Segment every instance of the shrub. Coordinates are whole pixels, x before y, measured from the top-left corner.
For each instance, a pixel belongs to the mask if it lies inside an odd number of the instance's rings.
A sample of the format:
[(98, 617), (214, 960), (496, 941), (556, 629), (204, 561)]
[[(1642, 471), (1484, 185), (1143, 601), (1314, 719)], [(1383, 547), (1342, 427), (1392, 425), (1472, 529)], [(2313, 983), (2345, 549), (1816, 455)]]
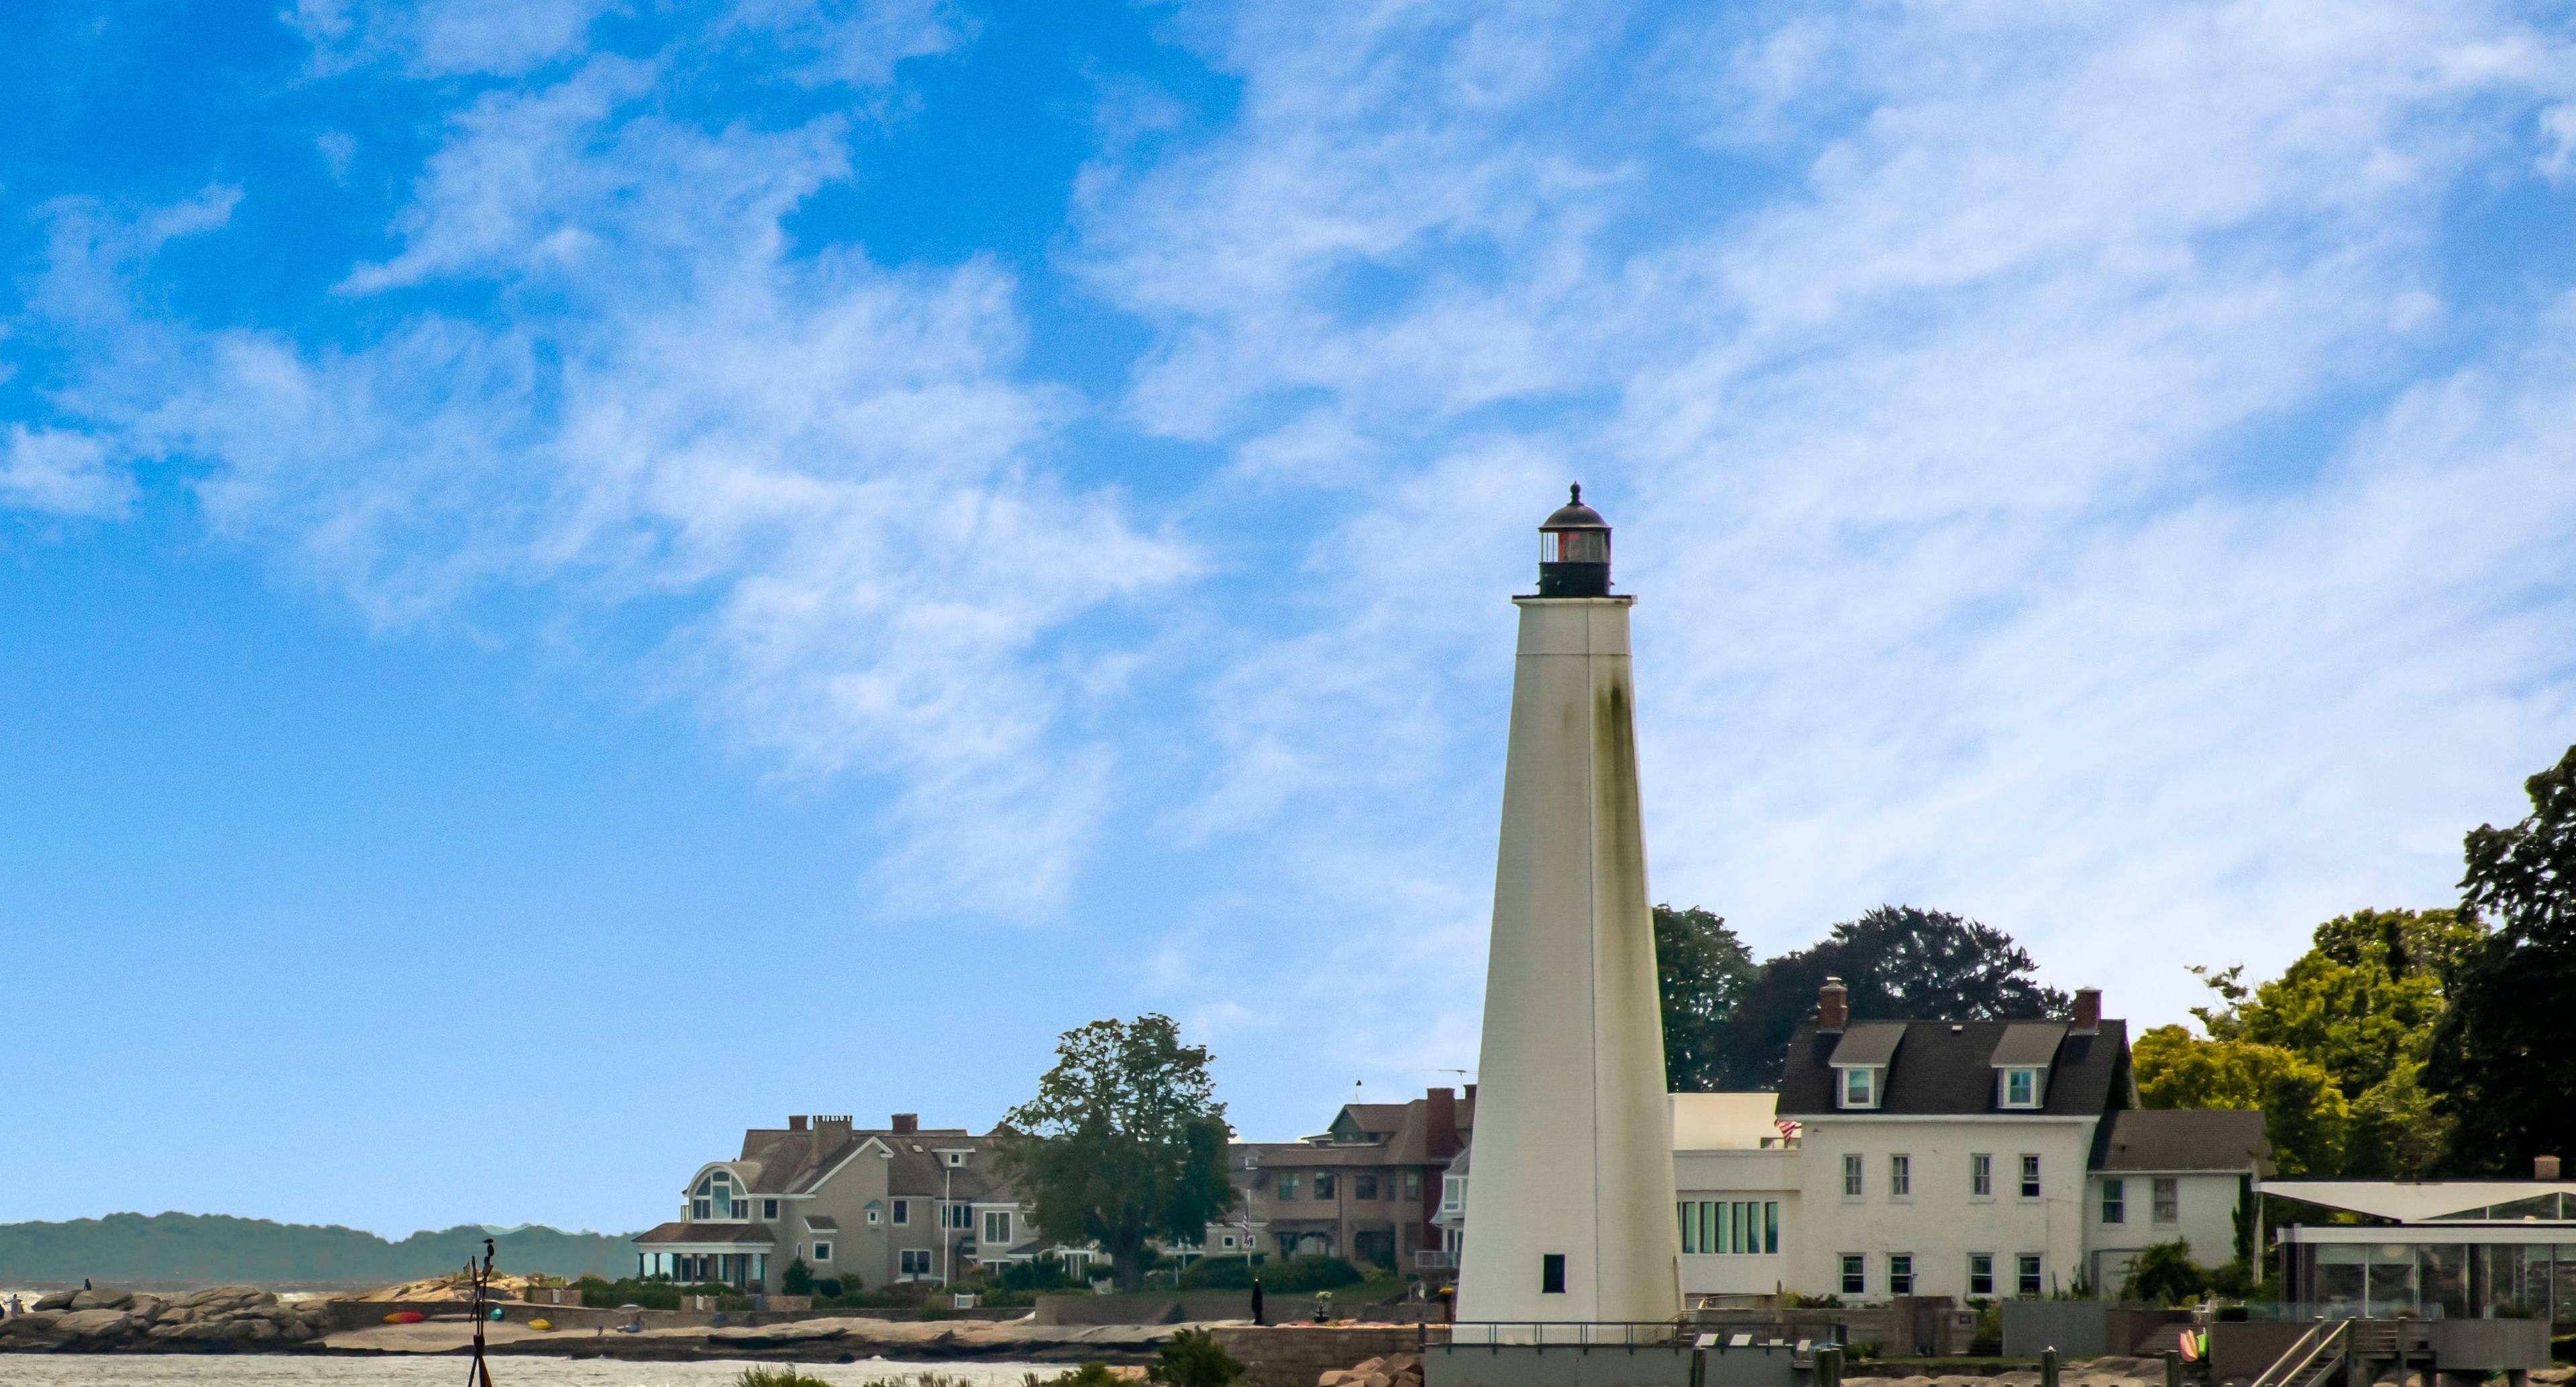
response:
[(1000, 1282), (1003, 1287), (1016, 1291), (1049, 1291), (1081, 1288), (1081, 1283), (1065, 1271), (1061, 1258), (1053, 1254), (1043, 1254), (1028, 1262), (1009, 1264), (1000, 1271)]
[(1183, 1329), (1162, 1345), (1157, 1361), (1147, 1367), (1147, 1379), (1161, 1387), (1227, 1387), (1242, 1376), (1247, 1365), (1231, 1356), (1208, 1331)]
[(816, 1284), (812, 1269), (800, 1255), (790, 1262), (781, 1275), (781, 1291), (789, 1295), (808, 1295), (814, 1292)]
[(1305, 1257), (1248, 1267), (1242, 1259), (1203, 1259), (1192, 1266), (1178, 1279), (1181, 1289), (1247, 1289), (1257, 1278), (1267, 1294), (1284, 1295), (1332, 1289), (1360, 1282), (1364, 1277), (1349, 1261), (1328, 1257)]
[(801, 1372), (791, 1367), (754, 1366), (741, 1370), (735, 1381), (735, 1387), (833, 1387), (819, 1378)]
[(2190, 1259), (2187, 1242), (2177, 1240), (2148, 1246), (2133, 1261), (2121, 1287), (2123, 1299), (2170, 1306), (2198, 1298), (2208, 1289), (2209, 1275)]
[(1127, 1387), (1127, 1381), (1101, 1361), (1089, 1361), (1080, 1364), (1076, 1369), (1040, 1383), (1033, 1373), (1029, 1375), (1029, 1387)]
[(841, 1298), (844, 1293), (844, 1282), (834, 1277), (812, 1282), (810, 1292), (820, 1299), (831, 1300)]
[(612, 1282), (594, 1275), (584, 1275), (579, 1284), (583, 1306), (594, 1308), (616, 1308), (630, 1304), (650, 1309), (676, 1310), (683, 1295), (707, 1295), (720, 1297), (720, 1308), (740, 1308), (749, 1304), (732, 1287), (718, 1283), (683, 1286), (661, 1278), (649, 1279), (623, 1278)]

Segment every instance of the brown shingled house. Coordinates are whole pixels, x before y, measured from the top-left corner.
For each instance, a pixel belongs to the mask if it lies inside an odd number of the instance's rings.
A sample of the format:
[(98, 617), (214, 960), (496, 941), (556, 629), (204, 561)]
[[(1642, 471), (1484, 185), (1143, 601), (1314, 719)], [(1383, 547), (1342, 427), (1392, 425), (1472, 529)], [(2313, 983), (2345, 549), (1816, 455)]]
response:
[(1086, 1249), (1043, 1249), (1033, 1236), (1024, 1202), (992, 1162), (998, 1131), (976, 1136), (961, 1128), (924, 1129), (913, 1114), (896, 1114), (885, 1129), (856, 1129), (850, 1116), (790, 1116), (786, 1128), (746, 1130), (740, 1156), (700, 1166), (684, 1188), (679, 1218), (638, 1236), (638, 1273), (775, 1293), (790, 1262), (802, 1257), (818, 1279), (856, 1277), (867, 1287), (905, 1280), (946, 1281), (978, 1265), (1029, 1259), (1043, 1250), (1058, 1252), (1077, 1275), (1098, 1256)]
[(1230, 1222), (1211, 1225), (1203, 1249), (1207, 1255), (1331, 1255), (1410, 1270), (1451, 1266), (1455, 1259), (1434, 1219), (1440, 1209), (1444, 1176), (1472, 1133), (1476, 1086), (1468, 1084), (1464, 1097), (1440, 1087), (1406, 1103), (1352, 1103), (1341, 1108), (1326, 1132), (1291, 1143), (1234, 1143), (1229, 1150), (1232, 1177), (1244, 1198)]

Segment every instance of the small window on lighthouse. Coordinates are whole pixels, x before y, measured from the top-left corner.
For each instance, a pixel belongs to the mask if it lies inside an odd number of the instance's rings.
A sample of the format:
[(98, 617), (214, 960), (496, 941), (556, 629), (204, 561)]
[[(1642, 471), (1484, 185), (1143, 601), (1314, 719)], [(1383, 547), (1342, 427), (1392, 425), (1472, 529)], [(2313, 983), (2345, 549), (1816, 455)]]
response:
[(1609, 535), (1606, 530), (1582, 529), (1578, 530), (1542, 531), (1541, 563), (1572, 562), (1609, 563)]

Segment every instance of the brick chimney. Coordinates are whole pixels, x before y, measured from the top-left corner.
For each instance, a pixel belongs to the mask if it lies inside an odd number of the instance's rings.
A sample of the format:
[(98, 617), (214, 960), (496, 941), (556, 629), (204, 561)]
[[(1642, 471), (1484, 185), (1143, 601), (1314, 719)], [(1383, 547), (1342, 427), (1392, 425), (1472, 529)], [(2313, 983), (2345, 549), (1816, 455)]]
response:
[(2561, 1161), (2558, 1155), (2551, 1154), (2534, 1156), (2534, 1180), (2555, 1181), (2561, 1179)]
[(788, 1116), (788, 1131), (793, 1132), (805, 1132), (808, 1128), (808, 1117), (802, 1113)]
[(1457, 1149), (1456, 1120), (1456, 1100), (1454, 1090), (1446, 1087), (1426, 1089), (1426, 1154), (1433, 1159), (1445, 1159), (1454, 1155)]
[(1820, 989), (1817, 1013), (1817, 1031), (1826, 1034), (1838, 1034), (1844, 1032), (1848, 1020), (1847, 989), (1839, 976), (1829, 976)]
[(2098, 1035), (2101, 1019), (2101, 993), (2098, 988), (2084, 987), (2074, 991), (2071, 1032), (2080, 1035)]
[(814, 1115), (812, 1119), (813, 1129), (824, 1150), (832, 1149), (832, 1143), (850, 1136), (854, 1120), (849, 1115)]
[(914, 1113), (897, 1113), (892, 1115), (891, 1124), (893, 1133), (900, 1135), (918, 1133), (918, 1115)]

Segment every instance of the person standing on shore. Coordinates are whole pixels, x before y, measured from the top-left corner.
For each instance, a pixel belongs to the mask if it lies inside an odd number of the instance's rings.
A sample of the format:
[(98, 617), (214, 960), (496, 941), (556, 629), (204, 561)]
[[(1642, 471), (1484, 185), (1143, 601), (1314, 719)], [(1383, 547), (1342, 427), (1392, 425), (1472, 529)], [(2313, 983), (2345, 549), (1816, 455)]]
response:
[(1264, 1308), (1264, 1293), (1260, 1282), (1255, 1278), (1251, 1284), (1251, 1318), (1255, 1326), (1265, 1325)]

